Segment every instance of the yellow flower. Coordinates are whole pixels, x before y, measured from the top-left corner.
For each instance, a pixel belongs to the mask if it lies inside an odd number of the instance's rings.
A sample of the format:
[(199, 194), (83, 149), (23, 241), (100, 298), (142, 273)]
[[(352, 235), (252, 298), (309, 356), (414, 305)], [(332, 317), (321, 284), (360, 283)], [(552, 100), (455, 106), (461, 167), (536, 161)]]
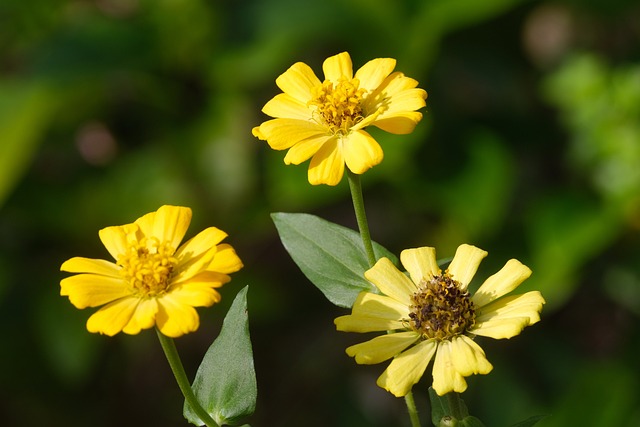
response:
[(382, 294), (363, 292), (359, 295), (352, 309), (352, 314), (334, 319), (338, 330), (352, 332), (392, 331), (366, 342), (349, 347), (346, 352), (360, 364), (375, 364), (393, 358), (389, 366), (378, 379), (377, 384), (398, 397), (405, 396), (420, 379), (430, 361), (434, 357), (433, 376), (433, 388), (440, 396), (450, 392), (463, 392), (467, 385), (464, 377), (474, 374), (488, 374), (492, 369), (483, 350), (473, 339), (478, 335), (497, 339), (510, 338), (519, 334), (523, 328), (540, 321), (539, 314), (545, 301), (537, 290), (518, 295), (505, 296), (530, 276), (531, 270), (515, 259), (509, 260), (503, 268), (484, 282), (472, 297), (467, 288), (486, 252), (471, 245), (460, 245), (447, 270), (442, 272), (437, 265), (434, 248), (426, 247), (405, 250), (401, 254), (401, 262), (408, 272), (408, 276), (399, 271), (387, 258), (380, 259), (375, 266), (365, 273), (365, 277), (379, 289)]
[(243, 266), (231, 245), (219, 243), (228, 235), (215, 227), (207, 228), (179, 247), (190, 223), (192, 214), (188, 207), (162, 206), (157, 211), (145, 215), (131, 224), (103, 228), (99, 233), (100, 239), (116, 262), (78, 257), (71, 258), (62, 264), (61, 271), (79, 274), (61, 280), (61, 295), (68, 296), (72, 304), (78, 308), (103, 306), (87, 320), (87, 329), (91, 332), (97, 332), (111, 336), (121, 331), (131, 335), (155, 325), (165, 336), (176, 337), (196, 330), (199, 326), (199, 317), (194, 307), (210, 306), (220, 300), (220, 295), (215, 289), (230, 281), (228, 274), (237, 271)]
[(314, 185), (321, 184), (336, 185), (342, 180), (345, 164), (354, 173), (361, 174), (382, 161), (384, 152), (374, 138), (363, 129), (372, 125), (394, 134), (410, 134), (423, 116), (417, 110), (425, 106), (426, 92), (416, 87), (418, 82), (399, 72), (393, 72), (397, 61), (390, 58), (380, 58), (369, 61), (353, 75), (352, 62), (348, 53), (344, 52), (324, 60), (323, 68), (325, 79), (322, 83), (307, 64), (298, 62), (276, 79), (276, 84), (283, 91), (268, 102), (261, 111), (274, 118), (253, 129), (254, 136), (266, 141), (275, 150), (289, 150), (284, 159), (285, 164), (299, 164), (311, 158), (308, 174), (309, 182)]

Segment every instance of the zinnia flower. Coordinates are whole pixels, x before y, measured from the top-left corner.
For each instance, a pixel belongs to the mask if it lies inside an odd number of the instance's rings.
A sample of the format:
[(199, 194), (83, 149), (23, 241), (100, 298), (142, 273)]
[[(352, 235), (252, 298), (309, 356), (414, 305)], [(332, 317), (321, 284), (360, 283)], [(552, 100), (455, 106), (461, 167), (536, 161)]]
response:
[(426, 92), (416, 87), (418, 82), (399, 72), (393, 72), (397, 61), (390, 58), (380, 58), (369, 61), (353, 75), (352, 62), (348, 53), (344, 52), (324, 60), (323, 67), (325, 80), (321, 82), (308, 65), (299, 61), (276, 79), (276, 84), (283, 91), (268, 102), (261, 111), (274, 118), (253, 129), (253, 134), (276, 150), (289, 149), (284, 159), (285, 164), (299, 164), (311, 158), (308, 174), (309, 182), (314, 185), (321, 184), (336, 185), (342, 180), (345, 164), (354, 173), (361, 174), (382, 161), (384, 152), (374, 138), (363, 129), (372, 125), (394, 134), (410, 134), (423, 116), (417, 110), (425, 106)]
[(393, 332), (347, 348), (346, 352), (360, 364), (375, 364), (393, 358), (390, 364), (377, 381), (378, 385), (398, 397), (405, 396), (420, 379), (430, 361), (434, 358), (433, 373), (433, 387), (439, 396), (451, 392), (463, 392), (467, 386), (465, 377), (474, 374), (488, 374), (492, 369), (483, 350), (473, 339), (478, 335), (497, 339), (510, 338), (520, 333), (523, 328), (540, 321), (539, 314), (545, 301), (537, 290), (518, 295), (505, 296), (530, 276), (531, 270), (515, 259), (509, 260), (503, 268), (484, 282), (472, 297), (467, 290), (469, 284), (486, 252), (471, 245), (461, 245), (447, 269), (443, 273), (437, 265), (434, 248), (426, 247), (405, 250), (401, 254), (401, 262), (408, 272), (408, 276), (399, 271), (387, 258), (382, 258), (364, 276), (379, 289), (382, 294), (363, 292), (358, 296), (350, 315), (339, 317), (335, 321), (338, 330), (361, 333), (383, 331)]
[(156, 211), (145, 215), (131, 224), (103, 228), (99, 233), (100, 239), (115, 261), (74, 257), (62, 263), (61, 271), (79, 274), (61, 280), (61, 295), (68, 296), (72, 304), (78, 308), (103, 306), (87, 320), (87, 329), (91, 332), (97, 332), (112, 336), (121, 331), (128, 334), (136, 334), (155, 325), (165, 336), (176, 337), (196, 330), (199, 326), (199, 317), (194, 307), (210, 306), (220, 300), (220, 295), (215, 289), (230, 281), (229, 273), (237, 271), (243, 266), (231, 245), (219, 243), (228, 235), (215, 227), (207, 228), (179, 247), (190, 223), (192, 214), (188, 207), (163, 206)]

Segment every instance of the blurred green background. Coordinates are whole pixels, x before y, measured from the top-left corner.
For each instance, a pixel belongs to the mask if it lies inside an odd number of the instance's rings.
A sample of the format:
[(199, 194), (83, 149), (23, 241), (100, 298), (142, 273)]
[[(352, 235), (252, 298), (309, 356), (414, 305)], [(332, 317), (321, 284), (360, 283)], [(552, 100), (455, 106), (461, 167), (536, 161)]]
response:
[[(268, 213), (277, 211), (308, 212), (356, 229), (346, 182), (335, 188), (310, 186), (306, 180), (306, 166), (284, 166), (283, 156), (251, 136), (251, 128), (267, 118), (259, 110), (278, 91), (274, 79), (296, 61), (305, 61), (320, 74), (323, 58), (347, 50), (356, 68), (375, 57), (397, 57), (398, 69), (417, 79), (429, 94), (424, 120), (410, 137), (375, 133), (385, 152), (385, 162), (363, 175), (365, 198), (373, 238), (394, 252), (422, 245), (437, 246), (439, 257), (451, 256), (459, 243), (468, 242), (490, 251), (477, 276), (484, 279), (515, 256), (535, 271), (523, 288), (541, 290), (547, 299), (542, 322), (509, 341), (480, 340), (495, 368), (490, 375), (471, 378), (463, 396), (472, 412), (490, 426), (507, 426), (535, 414), (553, 414), (539, 426), (640, 426), (640, 235), (640, 5), (634, 0), (554, 1), (478, 0), (218, 0), (3, 0), (0, 4), (0, 337), (0, 423), (4, 426), (183, 426), (182, 400), (153, 331), (111, 338), (89, 334), (84, 325), (92, 310), (78, 311), (59, 293), (60, 263), (73, 256), (109, 258), (96, 235), (101, 227), (127, 223), (165, 203), (192, 206), (195, 216), (188, 236), (211, 224), (227, 231), (245, 266), (222, 291), (223, 303), (201, 312), (201, 330), (177, 340), (188, 372), (192, 377), (236, 292), (249, 284), (249, 309), (259, 388), (258, 410), (249, 421), (253, 426), (408, 426), (404, 403), (374, 385), (385, 365), (359, 366), (343, 352), (363, 336), (335, 332), (332, 319), (347, 312), (332, 305), (303, 277), (281, 246)], [(414, 392), (425, 424), (429, 418), (425, 381)]]

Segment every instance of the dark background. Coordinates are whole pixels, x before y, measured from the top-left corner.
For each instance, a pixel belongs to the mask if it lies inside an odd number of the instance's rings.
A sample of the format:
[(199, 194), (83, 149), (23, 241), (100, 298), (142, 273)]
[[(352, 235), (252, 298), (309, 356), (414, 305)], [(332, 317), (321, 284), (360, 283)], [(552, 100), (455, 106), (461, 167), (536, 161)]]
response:
[[(109, 258), (96, 233), (104, 226), (128, 223), (166, 203), (192, 206), (195, 215), (188, 236), (212, 224), (225, 230), (246, 266), (222, 289), (223, 303), (201, 311), (201, 330), (176, 341), (192, 377), (237, 291), (249, 284), (249, 310), (259, 391), (257, 413), (248, 420), (253, 426), (409, 426), (404, 402), (374, 385), (386, 365), (358, 366), (343, 351), (364, 337), (335, 331), (332, 319), (348, 311), (332, 306), (300, 273), (281, 245), (268, 213), (279, 211), (313, 213), (341, 225), (356, 228), (346, 181), (335, 188), (308, 185), (305, 166), (284, 166), (283, 155), (251, 136), (251, 128), (266, 119), (259, 109), (278, 92), (274, 79), (296, 61), (305, 61), (320, 75), (324, 58), (349, 50), (356, 69), (375, 57), (396, 57), (398, 69), (417, 79), (429, 94), (424, 119), (409, 137), (376, 132), (386, 159), (363, 176), (365, 199), (373, 238), (395, 253), (412, 246), (436, 246), (439, 257), (451, 256), (459, 243), (471, 243), (490, 251), (477, 276), (484, 279), (515, 256), (535, 271), (521, 289), (540, 289), (547, 300), (542, 321), (509, 341), (479, 340), (495, 368), (489, 376), (471, 377), (464, 398), (473, 413), (490, 427), (511, 425), (534, 414), (553, 414), (539, 426), (640, 426), (640, 330), (640, 7), (636, 1), (397, 0), (225, 1), (189, 0), (3, 0), (0, 4), (0, 413), (2, 426), (187, 426), (181, 414), (182, 400), (153, 331), (110, 338), (87, 333), (84, 325), (92, 310), (78, 311), (59, 293), (60, 263), (73, 256)], [(428, 422), (427, 381), (422, 381), (414, 391), (424, 425)]]

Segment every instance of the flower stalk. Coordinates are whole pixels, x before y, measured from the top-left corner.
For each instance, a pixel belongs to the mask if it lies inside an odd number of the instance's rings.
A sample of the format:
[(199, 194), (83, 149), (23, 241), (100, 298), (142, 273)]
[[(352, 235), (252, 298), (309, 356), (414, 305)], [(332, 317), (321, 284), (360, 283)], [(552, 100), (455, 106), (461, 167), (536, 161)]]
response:
[[(347, 168), (347, 175), (357, 222), (359, 230), (363, 243), (364, 248), (370, 268), (375, 265), (376, 259), (369, 230), (364, 203), (360, 176)], [(420, 427), (420, 422), (416, 406), (411, 391), (405, 397), (405, 401), (411, 422), (412, 427)]]
[(404, 397), (405, 401), (408, 411), (411, 422), (411, 427), (420, 427), (420, 421), (415, 403), (412, 392), (410, 392)]
[(159, 340), (172, 371), (180, 389), (187, 402), (201, 420), (208, 427), (220, 427), (211, 417), (201, 405), (194, 394), (178, 353), (173, 339), (164, 335), (156, 327), (156, 330)]
[(371, 239), (365, 210), (361, 183), (359, 175), (347, 169), (347, 175), (357, 222), (367, 258), (368, 259), (369, 267), (374, 267), (376, 260)]

